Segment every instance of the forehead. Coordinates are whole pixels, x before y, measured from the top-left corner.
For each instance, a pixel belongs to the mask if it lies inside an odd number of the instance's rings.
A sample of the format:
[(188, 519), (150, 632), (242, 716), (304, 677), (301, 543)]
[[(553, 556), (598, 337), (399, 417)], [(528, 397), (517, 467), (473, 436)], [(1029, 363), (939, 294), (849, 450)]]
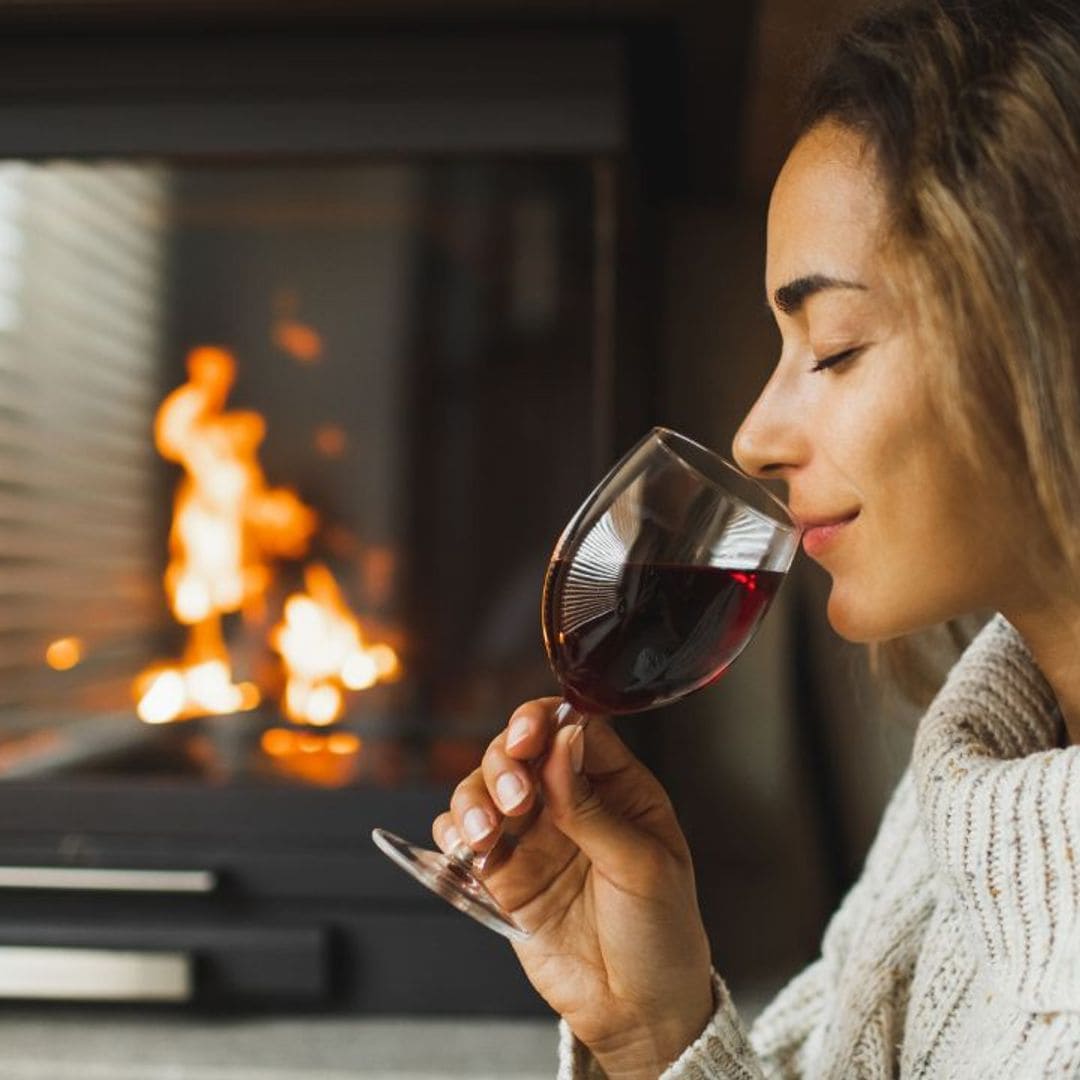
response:
[(835, 123), (823, 123), (804, 135), (791, 151), (773, 189), (768, 218), (766, 284), (770, 295), (787, 281), (817, 274), (872, 283), (885, 213), (884, 197), (871, 153), (860, 135)]

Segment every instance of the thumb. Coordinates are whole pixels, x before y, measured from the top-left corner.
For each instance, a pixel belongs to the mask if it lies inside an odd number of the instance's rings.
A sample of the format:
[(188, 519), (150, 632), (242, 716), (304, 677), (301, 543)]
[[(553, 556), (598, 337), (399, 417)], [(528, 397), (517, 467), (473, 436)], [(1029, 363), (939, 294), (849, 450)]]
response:
[(586, 726), (568, 725), (557, 732), (541, 774), (546, 806), (557, 829), (573, 842), (600, 871), (616, 879), (635, 859), (641, 857), (642, 835), (632, 824), (606, 806), (585, 771), (585, 742), (591, 735)]

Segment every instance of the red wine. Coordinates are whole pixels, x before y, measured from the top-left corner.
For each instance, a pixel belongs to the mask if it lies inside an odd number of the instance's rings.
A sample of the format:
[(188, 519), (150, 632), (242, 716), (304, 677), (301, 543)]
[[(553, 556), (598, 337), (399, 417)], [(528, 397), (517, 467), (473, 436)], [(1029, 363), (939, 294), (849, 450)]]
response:
[(575, 564), (574, 560), (555, 560), (550, 564), (544, 588), (543, 619), (545, 640), (552, 665), (570, 703), (584, 712), (621, 713), (638, 711), (670, 702), (718, 678), (750, 639), (784, 576), (773, 571), (630, 562), (610, 568)]

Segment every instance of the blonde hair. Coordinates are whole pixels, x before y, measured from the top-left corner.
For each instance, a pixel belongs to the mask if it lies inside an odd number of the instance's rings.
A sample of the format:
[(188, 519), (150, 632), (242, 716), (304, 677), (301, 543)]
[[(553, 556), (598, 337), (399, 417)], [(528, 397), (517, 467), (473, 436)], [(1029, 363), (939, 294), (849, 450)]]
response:
[[(1080, 582), (1080, 98), (1080, 13), (1072, 0), (923, 0), (868, 15), (840, 37), (808, 88), (800, 130), (833, 120), (858, 131), (872, 149), (887, 191), (890, 214), (890, 244), (921, 325), (936, 346), (935, 387), (942, 415), (961, 449), (1024, 497), (1046, 526), (1033, 534), (1049, 537), (1051, 560)], [(924, 699), (942, 672), (926, 668), (919, 643), (907, 639), (876, 649), (876, 667), (900, 679), (912, 697)]]

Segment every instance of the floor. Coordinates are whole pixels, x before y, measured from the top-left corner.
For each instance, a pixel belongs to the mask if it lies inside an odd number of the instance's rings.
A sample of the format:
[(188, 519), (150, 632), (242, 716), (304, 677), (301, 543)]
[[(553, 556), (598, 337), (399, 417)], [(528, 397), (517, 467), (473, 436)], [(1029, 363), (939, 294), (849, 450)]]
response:
[[(8, 1005), (0, 1013), (0, 1079), (5, 1080), (359, 1080), (550, 1080), (555, 1075), (557, 1032), (555, 1020), (448, 1019), (317, 1017), (212, 1018), (122, 1008)], [(774, 985), (735, 994), (744, 1021), (749, 1023), (775, 990)]]
[(551, 1080), (555, 1071), (557, 1034), (553, 1021), (498, 1021), (327, 1019), (246, 1019), (214, 1020), (50, 1009), (42, 1011), (22, 1010), (0, 1014), (0, 1075), (6, 1080), (358, 1080)]

